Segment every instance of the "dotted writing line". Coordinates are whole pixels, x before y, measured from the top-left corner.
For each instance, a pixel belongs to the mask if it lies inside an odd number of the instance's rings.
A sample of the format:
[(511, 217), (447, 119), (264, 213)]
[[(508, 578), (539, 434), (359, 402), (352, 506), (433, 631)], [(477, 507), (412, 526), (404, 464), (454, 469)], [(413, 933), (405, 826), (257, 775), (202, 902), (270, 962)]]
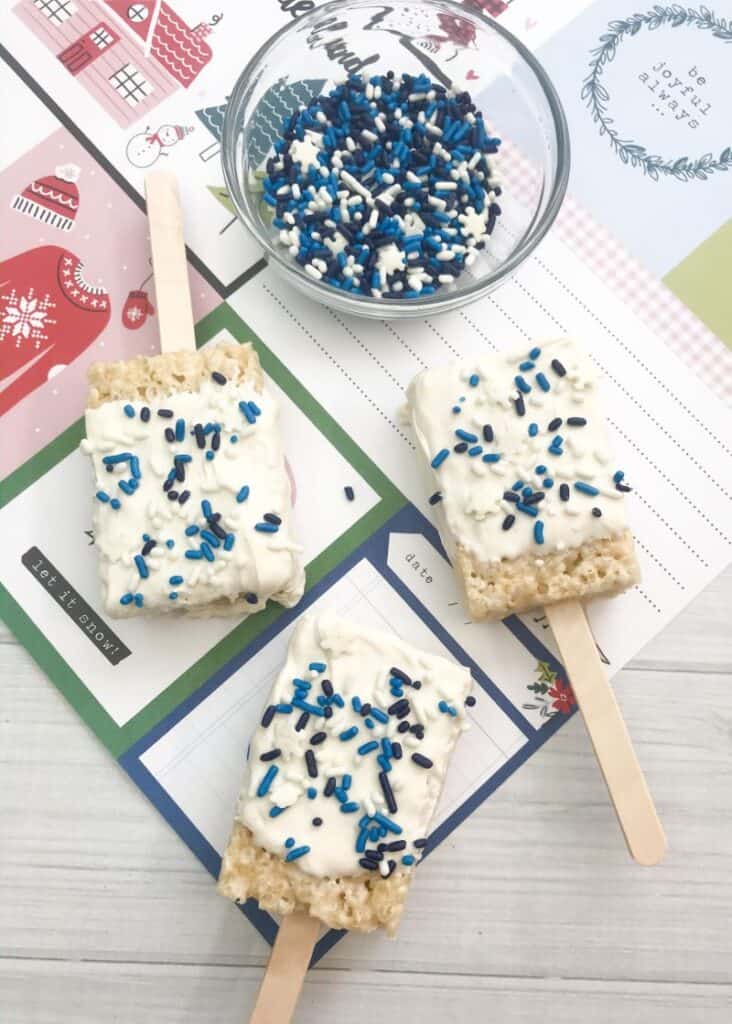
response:
[(384, 328), (392, 334), (393, 336), (404, 348), (412, 357), (417, 362), (425, 369), (429, 368), (427, 364), (398, 333), (389, 322), (385, 320), (381, 322)]
[(558, 284), (564, 289), (571, 298), (587, 312), (589, 316), (601, 326), (609, 336), (613, 338), (634, 361), (645, 370), (656, 384), (660, 386), (705, 432), (710, 437), (717, 443), (728, 456), (732, 456), (732, 450), (700, 419), (681, 400), (625, 342), (582, 300), (573, 292), (571, 288), (554, 273), (551, 268), (538, 257), (534, 257), (535, 262)]
[(262, 287), (280, 308), (300, 329), (343, 375), (359, 393), (395, 431), (400, 437), (412, 450), (416, 450), (416, 446), (411, 440), (385, 412), (375, 403), (371, 397), (303, 324), (271, 289), (266, 283), (262, 283)]
[(692, 501), (664, 471), (651, 459), (649, 455), (626, 434), (613, 420), (608, 418), (608, 421), (623, 438), (628, 443), (636, 450), (669, 485), (673, 487), (676, 492), (710, 527), (728, 544), (732, 544), (732, 542), (717, 526), (696, 503)]

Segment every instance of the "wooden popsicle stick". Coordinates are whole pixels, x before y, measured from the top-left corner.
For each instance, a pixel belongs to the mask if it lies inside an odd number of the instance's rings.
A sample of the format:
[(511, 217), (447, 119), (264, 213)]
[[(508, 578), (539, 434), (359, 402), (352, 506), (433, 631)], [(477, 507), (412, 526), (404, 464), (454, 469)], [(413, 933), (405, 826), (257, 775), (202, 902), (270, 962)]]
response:
[(660, 862), (666, 850), (666, 838), (615, 697), (603, 667), (583, 606), (577, 601), (566, 601), (549, 606), (545, 610), (559, 648), (571, 685), (584, 720), (631, 855), (640, 864), (650, 866)]
[(161, 352), (168, 353), (184, 350), (195, 351), (194, 321), (190, 294), (183, 228), (183, 220), (176, 177), (172, 173), (159, 171), (146, 175), (145, 184)]
[(282, 920), (258, 994), (254, 1009), (249, 1024), (288, 1024), (294, 1013), (318, 934), (320, 923), (317, 919), (303, 912), (297, 912), (286, 916)]

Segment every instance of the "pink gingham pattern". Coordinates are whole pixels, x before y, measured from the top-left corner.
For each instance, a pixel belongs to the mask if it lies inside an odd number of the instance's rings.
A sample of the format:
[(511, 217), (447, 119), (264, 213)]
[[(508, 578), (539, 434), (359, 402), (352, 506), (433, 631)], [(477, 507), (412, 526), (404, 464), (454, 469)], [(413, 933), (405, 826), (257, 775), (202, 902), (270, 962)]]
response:
[[(567, 195), (553, 227), (559, 237), (615, 294), (619, 296), (718, 397), (732, 405), (732, 352), (658, 279), (627, 251), (605, 226), (599, 223), (572, 196)], [(508, 190), (521, 201), (534, 204), (538, 181), (536, 168), (509, 142), (503, 141), (499, 173)]]

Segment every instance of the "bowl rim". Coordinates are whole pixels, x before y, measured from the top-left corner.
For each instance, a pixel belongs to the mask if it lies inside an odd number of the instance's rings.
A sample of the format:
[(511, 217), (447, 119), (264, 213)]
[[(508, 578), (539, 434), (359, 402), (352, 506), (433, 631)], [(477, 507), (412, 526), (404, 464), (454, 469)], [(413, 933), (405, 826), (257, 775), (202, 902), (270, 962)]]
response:
[[(285, 36), (302, 28), (303, 21), (326, 14), (331, 10), (344, 13), (342, 0), (332, 0), (316, 7), (304, 17), (288, 22), (265, 40), (248, 62), (238, 77), (228, 99), (222, 128), (221, 159), (224, 181), (238, 217), (263, 250), (267, 260), (272, 259), (294, 286), (309, 292), (326, 306), (340, 306), (355, 314), (374, 316), (376, 309), (385, 316), (427, 315), (450, 310), (473, 302), (493, 290), (512, 275), (533, 252), (545, 236), (556, 219), (567, 191), (571, 162), (571, 149), (568, 123), (558, 92), (542, 64), (519, 38), (493, 18), (478, 11), (468, 11), (456, 0), (419, 0), (429, 5), (438, 4), (454, 8), (457, 16), (469, 15), (480, 20), (505, 40), (532, 71), (543, 93), (550, 111), (556, 139), (557, 165), (547, 206), (540, 218), (531, 225), (527, 235), (511, 256), (468, 288), (407, 300), (378, 298), (360, 293), (344, 292), (297, 272), (292, 260), (285, 257), (260, 228), (241, 199), (244, 191), (235, 166), (237, 131), (232, 112), (239, 108), (248, 88), (253, 88), (258, 79), (257, 70), (270, 50)], [(352, 7), (365, 6), (373, 0), (351, 0)], [(407, 0), (392, 0), (399, 4)]]

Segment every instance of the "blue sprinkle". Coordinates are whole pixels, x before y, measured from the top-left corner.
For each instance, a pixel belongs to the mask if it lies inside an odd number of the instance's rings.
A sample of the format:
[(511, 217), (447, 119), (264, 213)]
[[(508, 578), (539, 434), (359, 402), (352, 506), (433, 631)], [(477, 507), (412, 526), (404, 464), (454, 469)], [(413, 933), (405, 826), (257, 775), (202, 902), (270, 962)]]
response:
[(535, 437), (538, 433), (539, 428), (537, 423), (533, 422), (528, 426), (528, 433), (530, 437)]
[(392, 747), (391, 742), (388, 737), (384, 737), (381, 742), (382, 748), (384, 755), (388, 758), (392, 758)]
[(548, 380), (545, 375), (541, 371), (535, 375), (535, 379), (540, 388), (547, 393), (550, 389), (550, 384)]
[(339, 803), (344, 804), (348, 802), (348, 797), (344, 789), (340, 786), (336, 786), (334, 790), (334, 794), (339, 802)]
[(285, 860), (289, 862), (293, 861), (307, 854), (311, 849), (309, 845), (305, 845), (292, 850), (286, 855)]
[(371, 752), (379, 747), (378, 741), (374, 740), (365, 743), (360, 746), (356, 752), (360, 755), (365, 755)]
[(379, 708), (372, 708), (371, 715), (379, 722), (383, 724), (387, 724), (389, 720), (388, 715)]
[(185, 532), (186, 536), (191, 536), (195, 535), (199, 532), (199, 528), (196, 524), (192, 524), (185, 528)]
[(456, 405), (452, 407), (452, 411), (455, 415), (461, 412), (461, 407), (458, 405)]
[(345, 703), (342, 697), (338, 694), (334, 694), (332, 698), (332, 702), (337, 706), (341, 708), (345, 707)]
[(599, 490), (594, 486), (583, 481), (576, 481), (574, 485), (575, 490), (590, 496), (595, 496), (599, 494)]
[(341, 805), (340, 809), (342, 813), (355, 813), (360, 809), (360, 805), (354, 801), (349, 801)]
[(310, 800), (314, 800), (317, 796), (317, 791), (313, 786), (307, 788), (307, 795)]
[(178, 596), (178, 593), (174, 591), (170, 591), (168, 595), (169, 599), (175, 601), (173, 600), (177, 600)]
[(126, 404), (123, 408), (125, 415), (130, 418), (135, 418), (135, 411), (134, 407), (130, 404)]
[(259, 532), (272, 533), (276, 533), (279, 529), (278, 525), (267, 522), (260, 522), (254, 525), (254, 529)]
[(474, 373), (469, 377), (469, 381), (470, 386), (475, 387), (478, 385), (480, 379), (478, 373)]
[(619, 470), (614, 473), (613, 478), (613, 482), (618, 483), (624, 479), (625, 475), (624, 471)]
[(176, 442), (181, 442), (184, 440), (185, 432), (185, 420), (181, 418), (176, 420), (175, 431), (175, 436)]
[(541, 354), (541, 349), (538, 347), (533, 347), (529, 353), (529, 359), (535, 360), (539, 358)]
[(212, 514), (212, 507), (210, 503), (207, 499), (203, 499), (201, 503), (202, 511), (205, 518), (210, 518)]
[(124, 606), (133, 603), (133, 595), (130, 593), (125, 593), (120, 599), (119, 603)]
[(231, 444), (234, 444), (238, 442), (238, 435), (236, 434), (232, 434), (229, 439)]
[(520, 392), (527, 394), (531, 392), (531, 387), (525, 379), (525, 378), (518, 374), (514, 379), (516, 385)]
[(133, 478), (137, 480), (141, 479), (141, 472), (138, 457), (133, 455), (130, 460), (130, 470)]
[(105, 491), (101, 490), (96, 493), (96, 497), (100, 502), (105, 503), (110, 501), (109, 495)]
[(532, 517), (536, 517), (538, 514), (538, 509), (534, 506), (529, 506), (519, 502), (516, 505), (516, 509)]
[(361, 830), (357, 839), (355, 848), (357, 853), (363, 853), (365, 849), (368, 839), (368, 831), (361, 826)]
[(244, 401), (239, 401), (239, 408), (244, 415), (247, 420), (250, 424), (254, 424), (256, 421), (256, 417), (254, 413), (250, 408), (248, 403)]
[(205, 542), (207, 542), (211, 547), (215, 548), (219, 547), (221, 543), (218, 537), (217, 537), (210, 531), (206, 529), (201, 529), (201, 536)]
[(169, 585), (176, 586), (182, 584), (184, 581), (183, 577), (179, 575), (174, 575), (169, 578)]
[(223, 545), (224, 551), (229, 551), (233, 548), (235, 540), (234, 534), (228, 533), (224, 541)]
[(352, 707), (355, 712), (360, 712), (362, 705), (362, 703), (359, 696), (354, 696), (351, 700)]
[(486, 463), (496, 463), (501, 460), (501, 455), (497, 453), (488, 453), (482, 456), (482, 461)]
[(253, 412), (255, 416), (259, 416), (261, 414), (261, 410), (254, 401), (250, 400), (248, 403), (249, 408)]
[(523, 482), (522, 480), (518, 480), (513, 484), (512, 489), (515, 491), (519, 491), (523, 486)]
[(537, 544), (544, 544), (544, 524), (541, 520), (537, 520), (537, 521), (534, 525), (534, 539)]
[(483, 450), (481, 445), (476, 445), (468, 449), (468, 454), (470, 457), (474, 457), (480, 454)]
[(547, 477), (543, 479), (542, 484), (544, 488), (549, 489), (554, 486), (554, 481), (552, 477)]
[(387, 831), (393, 832), (395, 834), (401, 834), (403, 830), (398, 824), (379, 812), (376, 812), (373, 816), (374, 821), (380, 825)]
[(286, 703), (280, 703), (275, 706), (276, 712), (282, 714), (288, 714), (292, 713), (293, 709), (293, 705)]
[(168, 549), (172, 549), (175, 545), (175, 544), (174, 540), (170, 539), (165, 540), (165, 544)]
[(137, 608), (142, 607), (144, 603), (144, 599), (142, 594), (136, 593), (134, 596), (134, 602)]
[(455, 435), (459, 438), (469, 443), (473, 443), (478, 441), (478, 437), (474, 434), (461, 428), (455, 430)]
[(144, 579), (148, 578), (149, 574), (149, 570), (146, 563), (144, 558), (139, 554), (134, 557), (135, 566), (137, 566), (140, 577)]
[(134, 493), (134, 489), (130, 486), (129, 482), (124, 480), (118, 481), (118, 486), (128, 497)]
[(413, 865), (415, 861), (415, 856), (408, 854), (402, 857), (402, 862), (405, 866), (409, 866)]
[(389, 759), (382, 754), (377, 757), (377, 761), (380, 766), (384, 772), (391, 772), (391, 765)]
[(237, 494), (236, 499), (238, 503), (242, 503), (246, 500), (250, 493), (250, 489), (248, 485), (243, 485)]
[(273, 806), (269, 812), (269, 817), (274, 818), (278, 817), (281, 814), (287, 809), (282, 807), (277, 806)]
[(209, 562), (213, 562), (215, 558), (214, 554), (210, 546), (204, 541), (200, 546), (200, 550), (203, 555)]
[(325, 672), (327, 667), (326, 663), (318, 662), (311, 662), (309, 665), (309, 670), (321, 673)]
[(284, 845), (287, 849), (291, 849), (295, 844), (295, 839), (292, 837), (288, 837), (285, 841)]
[(102, 462), (106, 465), (114, 465), (129, 461), (133, 457), (129, 451), (115, 455), (110, 455), (102, 457)]
[(346, 792), (350, 789), (352, 782), (352, 778), (350, 774), (344, 774), (342, 778), (341, 786)]
[(373, 719), (369, 717), (366, 717), (364, 721), (364, 725), (365, 724), (367, 728), (372, 729), (375, 727)]
[(547, 471), (547, 467), (543, 465), (540, 464), (535, 467), (535, 473), (538, 475), (542, 475), (546, 473)]
[(273, 781), (279, 770), (278, 766), (274, 764), (270, 765), (258, 786), (256, 793), (257, 797), (264, 797), (268, 792)]
[(450, 453), (448, 449), (444, 448), (436, 454), (432, 460), (431, 463), (432, 468), (437, 468), (443, 463)]
[(339, 739), (344, 742), (349, 740), (353, 738), (358, 734), (359, 730), (357, 726), (352, 726), (339, 734)]
[(535, 367), (535, 363), (531, 360), (526, 360), (519, 365), (519, 370), (522, 372), (527, 372)]
[(205, 456), (208, 461), (212, 461), (215, 457), (215, 452), (211, 450), (207, 450), (205, 454)]
[(185, 551), (185, 558), (192, 560), (199, 560), (203, 558), (203, 555), (201, 551), (196, 549), (189, 549)]

